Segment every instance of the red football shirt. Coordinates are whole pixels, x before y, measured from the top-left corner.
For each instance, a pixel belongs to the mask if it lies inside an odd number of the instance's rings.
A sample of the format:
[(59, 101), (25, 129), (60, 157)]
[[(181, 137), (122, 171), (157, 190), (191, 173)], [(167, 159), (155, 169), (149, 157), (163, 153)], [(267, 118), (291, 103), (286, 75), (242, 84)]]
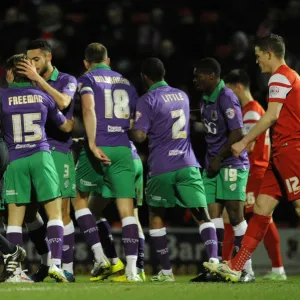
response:
[(275, 155), (279, 152), (281, 147), (292, 143), (296, 145), (300, 145), (300, 76), (286, 65), (282, 65), (273, 73), (268, 83), (269, 89), (269, 102), (278, 102), (283, 104), (279, 117), (276, 122), (272, 127), (272, 143), (273, 155)]

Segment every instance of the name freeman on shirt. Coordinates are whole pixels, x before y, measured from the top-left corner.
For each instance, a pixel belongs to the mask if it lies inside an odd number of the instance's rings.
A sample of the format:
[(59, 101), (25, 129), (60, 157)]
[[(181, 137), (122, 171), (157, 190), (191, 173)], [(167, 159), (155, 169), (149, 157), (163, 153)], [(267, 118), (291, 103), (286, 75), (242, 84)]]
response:
[(170, 94), (167, 94), (161, 95), (163, 99), (165, 102), (180, 101), (184, 101), (184, 97), (183, 97), (182, 93), (174, 93)]
[(9, 97), (8, 99), (10, 107), (12, 105), (32, 104), (33, 103), (42, 103), (43, 101), (43, 97), (40, 95), (24, 95), (22, 96), (17, 96)]

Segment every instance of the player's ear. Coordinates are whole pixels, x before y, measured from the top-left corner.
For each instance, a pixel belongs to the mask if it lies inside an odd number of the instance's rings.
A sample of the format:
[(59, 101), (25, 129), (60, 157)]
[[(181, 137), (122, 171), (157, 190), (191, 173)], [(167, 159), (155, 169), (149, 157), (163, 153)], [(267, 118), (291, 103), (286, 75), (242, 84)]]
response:
[(47, 60), (50, 61), (52, 60), (52, 54), (51, 53), (47, 53), (46, 56)]
[(109, 67), (110, 65), (110, 60), (109, 56), (106, 60), (106, 63)]
[(84, 59), (83, 61), (84, 65), (87, 70), (89, 69), (89, 63)]

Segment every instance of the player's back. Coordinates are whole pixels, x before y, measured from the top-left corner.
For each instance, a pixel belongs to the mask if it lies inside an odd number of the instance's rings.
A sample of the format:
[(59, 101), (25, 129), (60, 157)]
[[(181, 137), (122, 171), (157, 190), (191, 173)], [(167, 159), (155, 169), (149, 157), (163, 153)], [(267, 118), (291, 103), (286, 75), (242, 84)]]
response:
[(129, 140), (127, 133), (130, 126), (130, 117), (135, 107), (138, 96), (137, 96), (136, 91), (132, 84), (120, 74), (112, 70), (108, 67), (104, 65), (98, 65), (89, 72), (85, 74), (78, 79), (78, 84), (80, 95), (89, 94), (94, 94), (95, 110), (97, 122), (96, 142), (97, 146), (125, 146), (130, 147)]
[(272, 128), (272, 141), (273, 155), (276, 155), (281, 148), (294, 143), (295, 144), (300, 145), (300, 79), (297, 73), (286, 65), (282, 65), (277, 70), (270, 78), (269, 83), (269, 102), (279, 102), (283, 104), (280, 114), (276, 122)]
[[(262, 134), (256, 139), (254, 147), (251, 153), (248, 154), (249, 159), (250, 163), (250, 173), (252, 174), (256, 172), (260, 172), (264, 173), (269, 163), (270, 147), (270, 143), (269, 130), (268, 130)], [(242, 110), (244, 127), (243, 125), (243, 133), (248, 134), (252, 127), (254, 127), (264, 114), (265, 112), (263, 108), (257, 101), (254, 100), (249, 102), (246, 106), (244, 106)]]
[(10, 161), (31, 155), (39, 151), (49, 151), (49, 144), (48, 144), (45, 132), (45, 126), (48, 110), (48, 106), (46, 102), (53, 101), (49, 96), (40, 90), (30, 85), (19, 83), (21, 84), (11, 84), (9, 88), (5, 89), (2, 93), (1, 105), (2, 107), (2, 126), (4, 137), (8, 147)]
[[(151, 116), (151, 127), (148, 133), (149, 143), (149, 149), (150, 153), (148, 162), (150, 169), (150, 175), (155, 175), (161, 173), (169, 172), (190, 166), (200, 167), (193, 152), (190, 140), (189, 117), (190, 119), (189, 99), (187, 95), (181, 90), (167, 86), (161, 86), (149, 92), (138, 101), (147, 101), (149, 105)], [(137, 112), (137, 118), (139, 113)]]

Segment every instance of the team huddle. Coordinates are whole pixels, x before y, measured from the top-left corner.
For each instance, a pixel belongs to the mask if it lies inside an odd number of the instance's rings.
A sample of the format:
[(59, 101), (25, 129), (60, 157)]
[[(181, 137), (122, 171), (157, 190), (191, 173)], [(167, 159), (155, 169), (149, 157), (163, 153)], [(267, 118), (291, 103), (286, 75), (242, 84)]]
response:
[[(107, 49), (100, 43), (89, 44), (86, 49), (84, 63), (86, 72), (76, 80), (73, 76), (59, 71), (52, 64), (51, 46), (44, 40), (35, 40), (29, 43), (26, 54), (14, 55), (6, 61), (6, 77), (8, 88), (1, 90), (1, 173), (3, 184), (1, 206), (7, 213), (6, 238), (0, 235), (0, 249), (4, 258), (4, 270), (0, 278), (0, 282), (41, 282), (49, 276), (60, 282), (74, 282), (73, 255), (75, 242), (73, 221), (70, 217), (70, 205), (74, 208), (76, 221), (94, 255), (94, 266), (91, 272), (91, 281), (103, 280), (114, 274), (125, 273), (112, 278), (113, 282), (146, 282), (144, 267), (144, 235), (138, 219), (138, 207), (143, 204), (143, 195), (148, 206), (151, 243), (162, 269), (150, 281), (167, 282), (175, 281), (169, 256), (167, 234), (164, 219), (166, 209), (177, 205), (189, 209), (196, 223), (208, 257), (203, 272), (190, 282), (229, 281), (254, 282), (255, 278), (252, 268), (251, 254), (263, 239), (272, 263), (272, 271), (264, 277), (270, 280), (287, 280), (280, 252), (280, 242), (278, 232), (272, 220), (272, 212), (282, 198), (293, 201), (296, 211), (300, 216), (299, 183), (300, 106), (296, 101), (300, 91), (300, 80), (298, 74), (287, 66), (284, 61), (285, 47), (282, 37), (272, 34), (257, 41), (255, 49), (258, 64), (263, 72), (272, 74), (269, 81), (269, 105), (266, 112), (251, 95), (249, 78), (243, 70), (234, 70), (221, 79), (221, 67), (214, 58), (203, 58), (194, 67), (194, 87), (203, 93), (200, 103), (201, 121), (205, 126), (207, 150), (203, 173), (191, 145), (189, 124), (190, 120), (189, 98), (185, 92), (168, 85), (164, 78), (166, 72), (163, 64), (158, 58), (147, 58), (141, 64), (141, 78), (148, 92), (139, 97), (134, 86), (120, 74), (111, 69)], [(126, 261), (125, 265), (119, 258), (115, 249), (110, 226), (102, 211), (111, 200), (115, 201), (122, 225), (122, 239)], [(20, 267), (27, 253), (22, 247), (22, 225), (27, 227), (29, 237), (41, 258), (41, 263), (37, 272), (29, 276)], [(75, 93), (80, 100), (84, 130), (83, 142), (75, 165), (72, 153)], [(147, 141), (149, 146), (148, 172), (145, 193), (143, 189), (143, 166), (134, 144)], [(38, 212), (42, 205), (49, 220), (46, 225)]]

